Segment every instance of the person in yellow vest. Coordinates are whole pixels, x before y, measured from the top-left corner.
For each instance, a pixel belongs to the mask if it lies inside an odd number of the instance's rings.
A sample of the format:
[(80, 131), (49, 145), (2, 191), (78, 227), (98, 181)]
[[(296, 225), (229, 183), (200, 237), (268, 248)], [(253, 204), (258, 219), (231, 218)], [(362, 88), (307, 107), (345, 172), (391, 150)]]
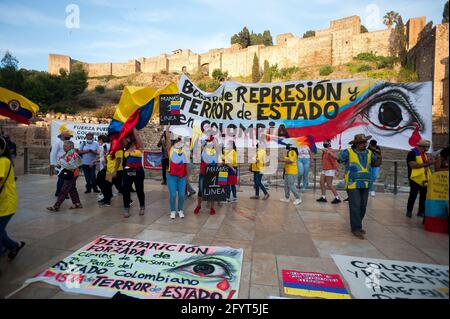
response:
[(295, 186), (295, 181), (298, 175), (298, 168), (297, 163), (298, 155), (298, 151), (296, 147), (287, 146), (287, 153), (285, 158), (280, 160), (280, 161), (284, 162), (284, 184), (285, 196), (279, 199), (280, 201), (288, 203), (290, 202), (290, 192), (294, 195), (295, 199), (293, 203), (295, 205), (299, 205), (302, 201), (300, 195)]
[(262, 141), (256, 145), (257, 150), (256, 151), (256, 157), (254, 158), (254, 162), (251, 166), (251, 171), (254, 175), (254, 183), (255, 195), (249, 198), (252, 199), (259, 199), (259, 190), (261, 189), (264, 194), (263, 200), (267, 200), (270, 196), (262, 182), (262, 179), (265, 168), (267, 161), (267, 154), (265, 149), (265, 145)]
[(429, 149), (431, 144), (428, 140), (423, 139), (419, 141), (418, 145), (409, 152), (407, 156), (408, 175), (410, 187), (410, 191), (407, 206), (406, 216), (411, 219), (414, 205), (418, 194), (419, 194), (419, 208), (417, 216), (423, 217), (425, 212), (425, 205), (428, 181), (431, 175), (430, 167), (433, 163), (432, 159), (427, 157), (426, 153)]
[(9, 238), (6, 231), (6, 226), (17, 211), (18, 201), (14, 171), (14, 166), (10, 152), (5, 139), (0, 136), (0, 256), (8, 252), (8, 256), (9, 260), (13, 260), (21, 249), (25, 246), (25, 242), (21, 241), (20, 243)]
[(370, 168), (378, 165), (381, 160), (381, 157), (367, 149), (367, 141), (371, 139), (371, 136), (366, 136), (363, 134), (357, 134), (350, 143), (352, 147), (340, 152), (338, 162), (344, 164), (345, 164), (345, 179), (349, 205), (351, 231), (357, 238), (364, 239), (365, 230), (362, 227), (362, 222), (365, 216), (369, 193), (369, 184), (371, 177)]

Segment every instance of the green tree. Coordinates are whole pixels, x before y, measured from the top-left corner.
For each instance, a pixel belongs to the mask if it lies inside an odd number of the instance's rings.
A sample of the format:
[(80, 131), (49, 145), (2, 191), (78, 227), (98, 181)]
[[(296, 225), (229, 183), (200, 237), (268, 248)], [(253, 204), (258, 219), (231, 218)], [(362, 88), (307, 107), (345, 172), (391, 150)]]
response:
[(259, 64), (259, 60), (255, 52), (253, 60), (252, 73), (252, 79), (253, 83), (258, 83), (261, 78)]
[(18, 59), (14, 56), (13, 56), (9, 50), (7, 50), (4, 56), (1, 61), (1, 64), (0, 64), (2, 68), (10, 68), (16, 70), (18, 69), (18, 63), (19, 63)]
[(395, 33), (395, 42), (396, 54), (399, 58), (402, 65), (406, 64), (407, 44), (407, 40), (405, 26), (404, 24), (401, 16), (398, 16), (396, 26), (394, 31)]
[(383, 23), (388, 26), (389, 29), (391, 29), (393, 25), (393, 24), (397, 24), (398, 20), (400, 16), (397, 12), (391, 11), (385, 14), (383, 18)]
[(241, 32), (240, 31), (238, 35), (239, 39), (238, 42), (242, 47), (243, 48), (247, 48), (251, 43), (250, 37), (250, 33), (246, 26), (244, 27)]
[(270, 83), (272, 81), (272, 77), (271, 70), (269, 63), (266, 59), (264, 62), (264, 69), (263, 76), (261, 82), (266, 83)]
[(264, 44), (265, 46), (269, 46), (273, 45), (273, 40), (269, 30), (264, 30), (263, 34), (259, 33), (254, 33), (252, 30), (251, 34), (245, 26), (240, 33), (234, 34), (231, 38), (231, 44), (235, 44), (236, 43), (240, 44), (242, 48), (245, 48), (252, 45), (259, 45)]
[(447, 1), (444, 6), (443, 12), (443, 16), (442, 23), (448, 23), (449, 21), (449, 1)]
[(363, 25), (361, 25), (360, 28), (360, 32), (363, 33), (367, 33), (368, 31), (368, 29)]
[(306, 31), (303, 35), (303, 39), (304, 38), (314, 37), (315, 35), (315, 31), (311, 30)]
[(273, 44), (273, 39), (271, 34), (269, 30), (265, 30), (267, 31), (264, 31), (262, 36), (263, 40), (263, 44), (266, 46), (272, 46)]

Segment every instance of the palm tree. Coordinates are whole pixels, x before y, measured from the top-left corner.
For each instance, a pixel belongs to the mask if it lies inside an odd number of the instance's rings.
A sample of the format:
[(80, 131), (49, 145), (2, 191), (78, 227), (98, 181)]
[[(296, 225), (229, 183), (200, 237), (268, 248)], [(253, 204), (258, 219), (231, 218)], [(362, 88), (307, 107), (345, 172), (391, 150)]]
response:
[(389, 29), (391, 29), (393, 24), (398, 22), (399, 15), (397, 12), (391, 11), (389, 12), (387, 12), (383, 18), (383, 23), (388, 26)]

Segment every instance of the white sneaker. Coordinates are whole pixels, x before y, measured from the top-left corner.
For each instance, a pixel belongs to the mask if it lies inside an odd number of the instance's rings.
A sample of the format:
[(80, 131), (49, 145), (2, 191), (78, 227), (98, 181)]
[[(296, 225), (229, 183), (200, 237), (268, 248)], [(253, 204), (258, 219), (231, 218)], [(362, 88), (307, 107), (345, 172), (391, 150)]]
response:
[(299, 199), (296, 199), (293, 203), (294, 205), (298, 205), (302, 203), (302, 201), (299, 197)]
[(237, 202), (238, 201), (237, 197), (232, 197), (231, 200), (231, 202)]
[(181, 209), (179, 212), (178, 210), (179, 217), (183, 219), (184, 217), (184, 213)]
[(98, 193), (97, 200), (102, 200), (104, 197), (104, 195), (100, 193), (99, 195)]
[(175, 219), (176, 215), (176, 212), (174, 211), (173, 210), (170, 214), (170, 218), (173, 219)]
[(375, 191), (371, 191), (370, 194), (372, 197), (375, 197), (375, 193), (376, 195)]
[(280, 198), (281, 203), (282, 202), (289, 203), (290, 201), (290, 199), (285, 199), (287, 198), (284, 197)]

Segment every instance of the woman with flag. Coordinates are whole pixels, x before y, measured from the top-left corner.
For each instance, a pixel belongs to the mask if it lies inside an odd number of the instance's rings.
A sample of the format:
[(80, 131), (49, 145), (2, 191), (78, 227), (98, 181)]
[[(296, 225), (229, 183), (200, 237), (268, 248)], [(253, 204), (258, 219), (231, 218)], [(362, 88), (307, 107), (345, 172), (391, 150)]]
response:
[(142, 149), (143, 143), (136, 128), (133, 128), (133, 134), (123, 140), (124, 147), (123, 178), (123, 201), (125, 210), (124, 215), (125, 218), (130, 217), (130, 212), (131, 194), (132, 184), (134, 183), (140, 206), (140, 210), (139, 215), (145, 215), (145, 200), (144, 185), (145, 173), (142, 164)]
[[(169, 158), (169, 166), (167, 179), (170, 201), (170, 218), (175, 219), (178, 207), (178, 213), (180, 218), (184, 218), (184, 206), (185, 192), (187, 180), (187, 167), (190, 160), (189, 154), (186, 153), (184, 149), (184, 144), (181, 139), (175, 140), (173, 146), (170, 137), (170, 126), (166, 126), (166, 149), (168, 150)], [(178, 193), (178, 206), (176, 205), (177, 195)]]
[[(206, 140), (206, 142), (202, 149), (201, 158), (200, 170), (198, 190), (198, 202), (197, 206), (194, 211), (195, 214), (198, 214), (200, 212), (201, 208), (203, 193), (203, 180), (206, 173), (206, 167), (209, 165), (217, 165), (219, 160), (219, 153), (216, 148), (217, 146), (213, 135), (210, 135)], [(216, 215), (215, 207), (215, 203), (210, 201), (210, 215)]]

